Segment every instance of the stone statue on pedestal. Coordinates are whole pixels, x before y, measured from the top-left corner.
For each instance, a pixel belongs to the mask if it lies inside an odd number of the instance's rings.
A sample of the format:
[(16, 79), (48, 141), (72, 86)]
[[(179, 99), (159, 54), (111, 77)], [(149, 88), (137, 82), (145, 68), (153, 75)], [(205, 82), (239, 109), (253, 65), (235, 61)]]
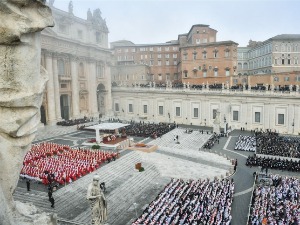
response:
[(92, 216), (91, 221), (92, 219), (92, 225), (104, 225), (104, 224), (107, 219), (107, 203), (105, 198), (103, 192), (100, 187), (100, 178), (97, 174), (93, 177), (93, 181), (88, 187), (87, 194), (87, 198), (89, 201), (91, 208), (92, 212)]
[(70, 14), (73, 14), (73, 3), (71, 0), (69, 3), (68, 9)]
[(0, 184), (0, 225), (47, 224), (42, 222), (36, 223), (34, 217), (24, 215), (25, 210), (18, 209), (18, 203), (14, 202), (12, 195), (17, 185), (25, 154), (29, 151), (31, 144), (35, 137), (35, 133), (40, 122), (40, 108), (47, 77), (46, 71), (40, 65), (41, 58), (40, 56), (41, 52), (40, 31), (47, 27), (54, 25), (50, 7), (45, 5), (45, 0), (7, 0), (5, 1), (0, 1), (0, 95)]
[(213, 132), (217, 133), (215, 134), (220, 134), (220, 112), (221, 111), (217, 110), (215, 119), (213, 123), (214, 124), (213, 127)]
[(92, 17), (92, 13), (90, 9), (90, 7), (87, 12), (87, 20), (90, 21), (92, 20), (93, 16)]

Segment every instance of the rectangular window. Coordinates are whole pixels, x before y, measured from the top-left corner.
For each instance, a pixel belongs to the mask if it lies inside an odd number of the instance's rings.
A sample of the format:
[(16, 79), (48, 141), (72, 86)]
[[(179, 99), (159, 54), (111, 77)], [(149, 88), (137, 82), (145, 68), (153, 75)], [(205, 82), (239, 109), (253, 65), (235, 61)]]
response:
[(228, 70), (226, 70), (225, 73), (226, 76), (230, 76), (230, 71)]
[(157, 47), (157, 51), (161, 51), (161, 47)]
[(140, 48), (141, 53), (142, 52), (145, 51), (145, 48)]
[(177, 60), (174, 60), (173, 63), (175, 65), (177, 65)]
[(163, 115), (164, 111), (163, 113), (163, 106), (159, 106), (159, 115)]
[(166, 65), (169, 66), (169, 60), (166, 60)]
[(218, 71), (214, 71), (214, 76), (218, 76)]
[(130, 52), (135, 52), (135, 48), (134, 48), (130, 50), (132, 51)]
[(158, 54), (158, 58), (161, 58), (161, 54)]
[(203, 59), (206, 59), (207, 58), (207, 54), (205, 53), (203, 53)]
[(129, 111), (128, 109), (129, 113), (133, 113), (133, 104), (129, 104)]
[(165, 47), (165, 51), (169, 51), (169, 47)]
[(289, 81), (290, 80), (288, 76), (284, 78), (284, 81)]
[(217, 109), (213, 109), (212, 114), (213, 112), (213, 119), (215, 119), (217, 114)]
[(177, 47), (173, 47), (173, 51), (177, 51)]
[(290, 65), (291, 64), (291, 60), (289, 59), (288, 58), (287, 64)]
[(286, 64), (284, 63), (284, 59), (282, 59), (282, 65)]
[(225, 51), (225, 56), (226, 58), (229, 57), (229, 51)]
[(158, 74), (158, 80), (162, 80), (162, 75), (160, 74)]
[(183, 59), (186, 60), (187, 60), (187, 54), (185, 54), (184, 56), (183, 54)]
[(158, 66), (161, 66), (161, 60), (158, 60)]
[(165, 54), (165, 58), (169, 58), (169, 54)]
[(200, 44), (200, 39), (196, 39), (196, 44)]
[(153, 51), (153, 47), (151, 47), (150, 46), (149, 51)]
[(173, 54), (173, 58), (177, 58), (177, 54)]
[(296, 76), (295, 79), (296, 81), (300, 81), (300, 76)]
[(176, 107), (176, 115), (178, 118), (181, 114), (180, 113), (180, 107)]
[(149, 65), (152, 66), (153, 66), (153, 60), (150, 60)]
[(239, 111), (233, 111), (233, 121), (238, 121), (239, 119)]
[(203, 77), (207, 77), (207, 72), (205, 70), (203, 73)]
[(194, 118), (198, 118), (199, 116), (199, 109), (198, 108), (194, 108), (193, 111), (194, 115), (193, 113)]
[(278, 125), (284, 125), (284, 114), (278, 114)]
[(147, 114), (147, 105), (143, 105), (144, 114)]
[(118, 112), (119, 112), (119, 104), (117, 103), (115, 103), (115, 111)]
[(166, 76), (166, 80), (170, 80), (170, 74), (167, 73)]
[(255, 112), (255, 123), (260, 123), (261, 122), (260, 119), (260, 112)]
[(193, 54), (193, 59), (196, 60), (197, 58), (197, 54)]
[(61, 84), (61, 88), (67, 88), (67, 84)]

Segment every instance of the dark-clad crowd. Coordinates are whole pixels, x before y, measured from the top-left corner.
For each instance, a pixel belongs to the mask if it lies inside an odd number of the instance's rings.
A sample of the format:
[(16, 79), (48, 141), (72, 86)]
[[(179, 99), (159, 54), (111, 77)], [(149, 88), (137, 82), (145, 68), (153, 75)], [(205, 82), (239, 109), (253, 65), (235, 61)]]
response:
[(280, 177), (277, 175), (270, 175), (272, 180), (275, 185), (273, 186), (256, 186), (253, 192), (251, 208), (250, 209), (250, 213), (248, 221), (248, 225), (300, 225), (300, 203), (299, 205), (300, 197), (300, 183), (299, 179), (292, 177)]
[(129, 126), (126, 127), (126, 134), (130, 136), (149, 137), (156, 138), (160, 137), (168, 132), (173, 129), (176, 128), (176, 124), (174, 123), (157, 123), (159, 124), (152, 123), (138, 122), (140, 123), (134, 122), (132, 121)]
[(255, 155), (253, 156), (248, 156), (248, 157), (246, 161), (246, 165), (251, 167), (254, 166), (259, 166), (263, 168), (277, 169), (280, 170), (286, 170), (294, 172), (299, 172), (300, 170), (300, 161), (298, 161), (290, 159), (280, 159), (265, 157), (259, 157)]
[(84, 118), (76, 119), (72, 120), (74, 119), (59, 121), (61, 122), (57, 122), (57, 125), (66, 126), (71, 126), (85, 123), (93, 121), (93, 119), (92, 118), (88, 118), (85, 116)]
[(278, 133), (268, 131), (266, 132), (257, 132), (256, 135), (256, 141), (257, 149), (256, 153), (261, 154), (279, 156), (296, 158), (300, 158), (300, 140), (297, 138), (281, 136), (278, 135)]
[(231, 222), (231, 207), (234, 190), (234, 184), (233, 180), (226, 180), (228, 179), (211, 181), (207, 180), (191, 180), (187, 182), (177, 179), (172, 179), (171, 181), (157, 197), (154, 201), (152, 201), (142, 214), (132, 225), (141, 225), (139, 224), (148, 225), (229, 225)]
[(219, 136), (214, 133), (212, 136), (203, 146), (204, 149), (211, 149), (217, 141), (219, 144)]

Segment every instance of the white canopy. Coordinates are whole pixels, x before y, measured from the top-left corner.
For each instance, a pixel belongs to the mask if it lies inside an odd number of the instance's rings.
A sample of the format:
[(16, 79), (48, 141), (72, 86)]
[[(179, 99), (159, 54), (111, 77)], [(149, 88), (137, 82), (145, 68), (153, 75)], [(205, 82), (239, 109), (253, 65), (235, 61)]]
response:
[(99, 131), (102, 130), (113, 130), (125, 127), (130, 125), (131, 124), (115, 123), (101, 123), (101, 124), (90, 126), (85, 128), (90, 129), (94, 129), (96, 132), (96, 142), (99, 143), (100, 143), (101, 139), (100, 141), (100, 135)]
[(86, 127), (87, 129), (102, 130), (113, 130), (128, 126), (131, 124), (115, 123), (102, 123), (100, 124), (95, 125), (87, 127)]

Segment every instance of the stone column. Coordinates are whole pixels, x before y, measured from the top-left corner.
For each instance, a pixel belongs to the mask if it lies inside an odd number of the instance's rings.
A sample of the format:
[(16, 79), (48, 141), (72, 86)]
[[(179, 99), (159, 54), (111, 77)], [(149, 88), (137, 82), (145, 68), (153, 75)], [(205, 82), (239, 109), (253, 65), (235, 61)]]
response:
[(105, 63), (104, 72), (105, 72), (104, 74), (106, 81), (106, 85), (105, 87), (107, 91), (106, 95), (105, 104), (105, 112), (110, 115), (113, 115), (112, 103), (111, 86), (111, 67), (110, 63), (105, 62), (107, 63)]
[(48, 77), (49, 79), (47, 83), (47, 107), (48, 121), (49, 125), (51, 125), (55, 124), (56, 117), (55, 114), (55, 107), (54, 88), (53, 73), (52, 54), (53, 53), (47, 52), (45, 53), (46, 59), (46, 69), (48, 73)]
[(55, 97), (54, 95), (55, 103), (55, 108), (56, 120), (60, 120), (62, 119), (61, 116), (60, 97), (60, 92), (58, 76), (58, 69), (57, 60), (57, 56), (55, 53), (53, 56), (53, 77), (54, 87), (54, 91)]
[(89, 100), (89, 108), (90, 116), (97, 116), (98, 118), (97, 93), (97, 89), (96, 70), (96, 65), (95, 61), (91, 60), (89, 62), (89, 78), (88, 82)]
[(78, 81), (78, 77), (77, 62), (75, 57), (72, 57), (71, 60), (71, 75), (72, 79), (71, 83), (72, 87), (72, 118), (74, 119), (78, 118), (80, 113), (79, 110), (79, 94)]

